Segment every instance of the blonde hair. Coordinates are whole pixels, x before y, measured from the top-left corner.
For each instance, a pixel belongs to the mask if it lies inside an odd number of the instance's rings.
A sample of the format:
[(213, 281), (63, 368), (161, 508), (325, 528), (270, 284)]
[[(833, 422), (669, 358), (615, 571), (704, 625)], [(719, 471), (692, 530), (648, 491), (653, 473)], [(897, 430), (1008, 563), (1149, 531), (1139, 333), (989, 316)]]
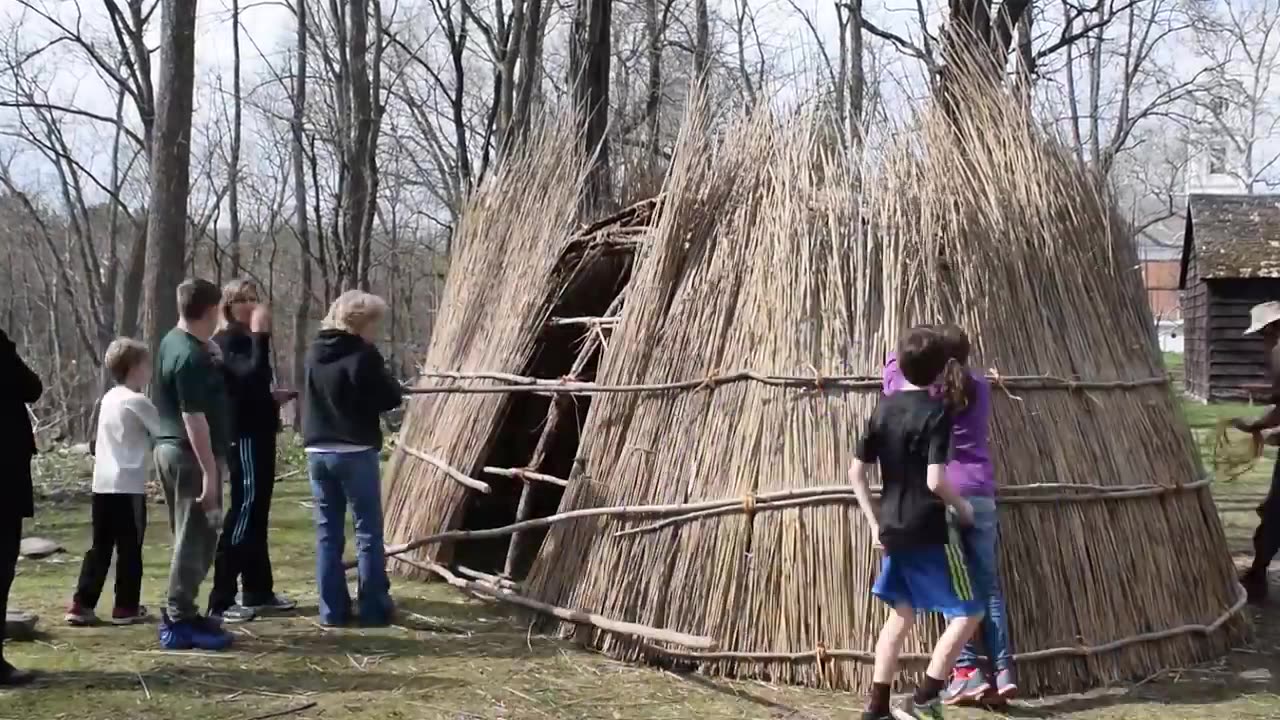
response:
[(224, 327), (233, 321), (232, 308), (236, 303), (252, 298), (256, 300), (260, 299), (258, 286), (254, 281), (244, 278), (238, 278), (227, 283), (223, 286), (220, 307), (220, 326)]
[(106, 351), (103, 362), (114, 380), (118, 383), (124, 383), (131, 371), (149, 357), (149, 351), (146, 345), (140, 341), (126, 337), (119, 337), (111, 342)]
[(380, 320), (387, 313), (387, 304), (381, 297), (361, 290), (349, 290), (340, 295), (332, 304), (322, 323), (322, 329), (343, 331), (353, 334), (357, 334), (371, 323)]

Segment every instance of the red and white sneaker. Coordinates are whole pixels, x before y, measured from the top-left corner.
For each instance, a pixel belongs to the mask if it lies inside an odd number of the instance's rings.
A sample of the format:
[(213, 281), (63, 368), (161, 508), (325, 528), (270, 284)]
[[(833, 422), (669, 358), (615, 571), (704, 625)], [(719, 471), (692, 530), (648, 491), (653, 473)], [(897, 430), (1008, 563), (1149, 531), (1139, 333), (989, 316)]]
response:
[(954, 672), (950, 682), (941, 694), (942, 702), (946, 705), (953, 706), (975, 703), (986, 694), (992, 687), (984, 672), (978, 668), (957, 668)]
[(84, 608), (77, 602), (73, 601), (70, 605), (64, 617), (65, 621), (70, 625), (76, 627), (87, 627), (99, 624), (100, 620), (92, 608)]

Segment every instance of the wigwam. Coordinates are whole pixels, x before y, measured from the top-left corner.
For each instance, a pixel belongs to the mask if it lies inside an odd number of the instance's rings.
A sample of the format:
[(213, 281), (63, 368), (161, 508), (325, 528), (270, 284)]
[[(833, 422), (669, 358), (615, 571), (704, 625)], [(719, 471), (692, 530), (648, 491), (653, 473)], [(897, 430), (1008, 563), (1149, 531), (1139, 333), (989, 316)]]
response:
[[(976, 366), (989, 368), (997, 390), (992, 435), (1002, 508), (1002, 571), (1021, 686), (1028, 692), (1065, 692), (1138, 677), (1219, 655), (1247, 633), (1240, 594), (1204, 472), (1157, 351), (1130, 233), (1097, 180), (1002, 97), (975, 93), (959, 128), (930, 110), (911, 133), (864, 168), (853, 167), (829, 142), (820, 117), (755, 115), (712, 135), (706, 113), (694, 109), (686, 121), (656, 214), (607, 291), (595, 293), (596, 319), (578, 319), (583, 346), (553, 341), (552, 308), (572, 295), (563, 270), (582, 165), (543, 146), (509, 168), (479, 195), (459, 231), (468, 240), (452, 270), (439, 327), (389, 482), (389, 537), (414, 549), (402, 557), (484, 595), (505, 597), (560, 619), (581, 640), (618, 657), (690, 664), (708, 673), (859, 690), (869, 682), (870, 649), (886, 609), (868, 593), (878, 560), (844, 479), (856, 433), (878, 399), (881, 362), (900, 329), (917, 322), (952, 321), (969, 330)], [(501, 512), (475, 513), (476, 480), (507, 496)], [(555, 456), (529, 451), (549, 433), (563, 440)], [(932, 622), (906, 648), (917, 655), (933, 640)], [(510, 556), (537, 554), (522, 585), (523, 565)], [(520, 398), (540, 398), (541, 405), (515, 415)], [(479, 538), (499, 545), (462, 558)], [(534, 509), (528, 499), (559, 495), (563, 498)], [(524, 519), (511, 544), (512, 528), (482, 529)], [(550, 357), (571, 372), (538, 368)]]

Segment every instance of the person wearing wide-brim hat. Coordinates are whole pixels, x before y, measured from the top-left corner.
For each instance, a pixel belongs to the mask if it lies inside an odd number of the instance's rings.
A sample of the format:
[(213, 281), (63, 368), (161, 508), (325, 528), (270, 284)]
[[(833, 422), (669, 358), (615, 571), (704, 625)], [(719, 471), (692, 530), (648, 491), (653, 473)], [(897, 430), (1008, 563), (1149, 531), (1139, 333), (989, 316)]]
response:
[[(1251, 310), (1251, 323), (1244, 335), (1262, 335), (1267, 353), (1267, 368), (1271, 387), (1268, 402), (1270, 406), (1265, 414), (1253, 421), (1237, 418), (1230, 421), (1233, 427), (1273, 444), (1280, 438), (1280, 387), (1280, 344), (1280, 302), (1272, 301), (1254, 306)], [(1260, 603), (1266, 599), (1268, 590), (1267, 568), (1280, 550), (1280, 462), (1276, 462), (1270, 488), (1265, 499), (1257, 509), (1261, 520), (1253, 536), (1254, 558), (1251, 566), (1240, 579), (1252, 603)]]

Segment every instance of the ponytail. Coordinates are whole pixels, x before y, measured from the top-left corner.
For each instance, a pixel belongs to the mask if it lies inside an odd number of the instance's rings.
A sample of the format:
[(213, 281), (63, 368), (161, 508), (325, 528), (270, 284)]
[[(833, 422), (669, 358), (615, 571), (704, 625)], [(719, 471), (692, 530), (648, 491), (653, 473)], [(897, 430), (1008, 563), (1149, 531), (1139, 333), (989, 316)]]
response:
[(943, 391), (943, 401), (948, 411), (954, 415), (962, 412), (967, 409), (972, 391), (972, 380), (965, 365), (954, 357), (949, 357), (943, 371), (942, 379)]

